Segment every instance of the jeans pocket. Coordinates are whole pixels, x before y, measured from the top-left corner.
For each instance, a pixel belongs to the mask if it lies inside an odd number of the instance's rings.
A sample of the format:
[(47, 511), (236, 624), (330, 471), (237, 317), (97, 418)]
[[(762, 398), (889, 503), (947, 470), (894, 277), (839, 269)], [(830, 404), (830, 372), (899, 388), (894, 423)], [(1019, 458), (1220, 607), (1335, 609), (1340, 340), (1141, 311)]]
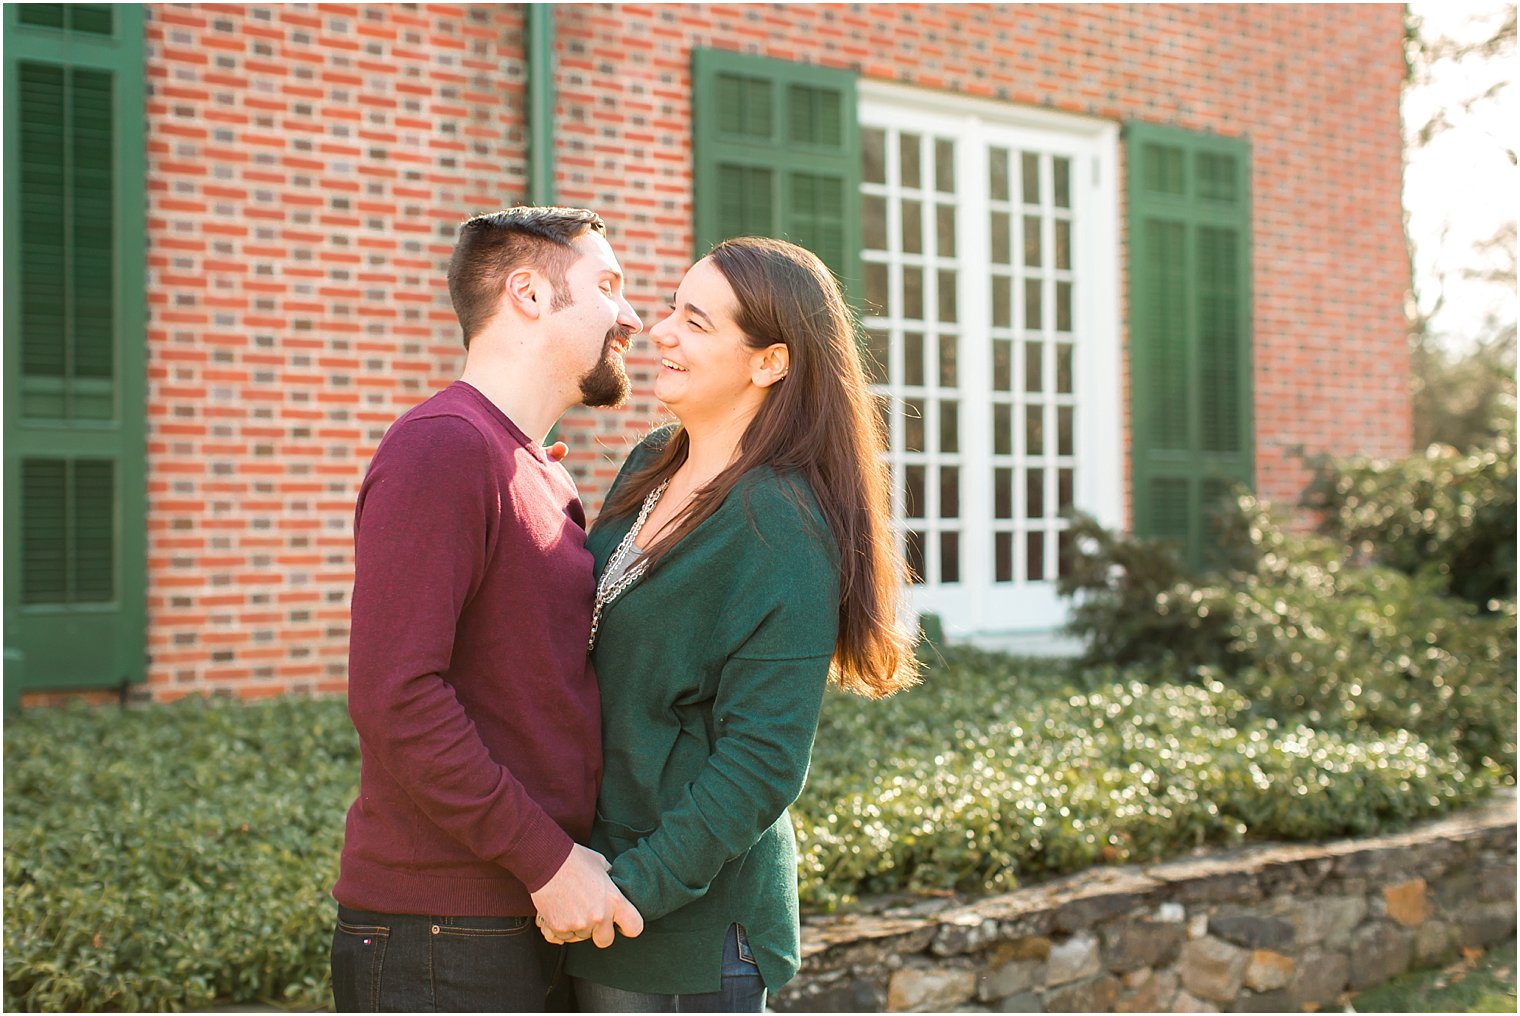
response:
[(739, 960), (752, 966), (757, 966), (756, 962), (745, 931), (742, 925), (736, 923), (732, 926), (736, 940), (737, 952)]
[(335, 1010), (341, 1012), (379, 1012), (384, 958), (391, 930), (384, 925), (352, 923), (340, 919), (336, 923), (330, 957)]

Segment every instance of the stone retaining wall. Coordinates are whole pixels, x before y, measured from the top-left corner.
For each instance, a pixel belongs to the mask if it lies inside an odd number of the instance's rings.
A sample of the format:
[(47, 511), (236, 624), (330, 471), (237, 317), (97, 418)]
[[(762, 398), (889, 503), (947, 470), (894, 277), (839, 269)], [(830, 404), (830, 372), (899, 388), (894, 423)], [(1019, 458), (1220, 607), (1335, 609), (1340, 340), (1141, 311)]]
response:
[(1329, 1006), (1345, 991), (1365, 989), (1410, 969), (1438, 964), (1462, 946), (1483, 946), (1514, 936), (1516, 925), (1516, 814), (1513, 790), (1480, 808), (1397, 835), (1321, 844), (1250, 847), (1151, 866), (1095, 869), (1074, 877), (972, 902), (930, 899), (880, 907), (874, 913), (809, 919), (803, 930), (803, 971), (772, 1002), (775, 1011), (1289, 1011)]

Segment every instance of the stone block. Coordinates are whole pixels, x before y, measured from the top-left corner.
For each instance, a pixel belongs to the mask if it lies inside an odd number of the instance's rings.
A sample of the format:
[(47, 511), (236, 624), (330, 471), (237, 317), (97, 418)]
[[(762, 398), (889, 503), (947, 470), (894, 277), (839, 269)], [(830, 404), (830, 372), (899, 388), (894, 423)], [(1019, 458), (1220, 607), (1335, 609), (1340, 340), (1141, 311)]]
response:
[(1048, 992), (1045, 999), (1046, 1012), (1110, 1012), (1114, 1010), (1120, 988), (1119, 980), (1111, 975), (1103, 975), (1086, 981), (1075, 982)]
[(1317, 899), (1300, 901), (1287, 910), (1286, 916), (1294, 929), (1294, 942), (1299, 948), (1327, 942), (1339, 942), (1362, 921), (1367, 912), (1366, 900), (1360, 896), (1330, 896)]
[(1043, 960), (1051, 953), (1052, 943), (1049, 938), (1036, 936), (1018, 938), (1000, 943), (988, 950), (985, 962), (988, 967), (1000, 966), (1008, 962), (1024, 960)]
[(1409, 969), (1412, 952), (1412, 934), (1386, 921), (1379, 921), (1361, 928), (1352, 934), (1348, 954), (1351, 961), (1348, 984), (1354, 991), (1377, 985)]
[(1164, 902), (1156, 910), (1155, 920), (1159, 922), (1182, 924), (1186, 919), (1186, 909), (1182, 904), (1174, 902)]
[(1254, 992), (1261, 993), (1273, 991), (1286, 987), (1296, 966), (1294, 958), (1275, 951), (1258, 949), (1252, 952), (1243, 977), (1245, 985)]
[(1210, 918), (1209, 927), (1210, 934), (1244, 947), (1255, 949), (1281, 949), (1292, 944), (1295, 936), (1294, 927), (1289, 923), (1276, 918), (1238, 910), (1230, 910), (1217, 913)]
[(976, 975), (970, 970), (943, 966), (932, 968), (910, 967), (894, 971), (889, 982), (887, 996), (887, 1009), (891, 1011), (945, 1011), (956, 1007), (972, 999), (976, 988)]
[(1270, 1012), (1275, 1013), (1288, 1012), (1292, 1008), (1290, 994), (1285, 988), (1264, 993), (1246, 992), (1236, 999), (1230, 1010), (1234, 1012)]
[(1120, 994), (1113, 1007), (1115, 1012), (1157, 1012), (1166, 1010), (1176, 993), (1177, 975), (1171, 970), (1156, 971), (1145, 967), (1125, 973), (1120, 979)]
[(977, 994), (978, 998), (985, 1001), (1017, 994), (1045, 984), (1045, 963), (1041, 960), (1013, 960), (983, 973), (978, 981)]
[(1421, 878), (1416, 878), (1385, 887), (1382, 892), (1386, 916), (1404, 927), (1412, 928), (1417, 927), (1424, 922), (1429, 915), (1429, 905), (1426, 881)]
[(1200, 913), (1189, 919), (1186, 925), (1186, 935), (1189, 940), (1202, 939), (1207, 933), (1210, 919), (1206, 913)]
[(820, 984), (816, 978), (807, 979), (805, 985), (800, 981), (795, 981), (784, 990), (769, 999), (769, 1007), (776, 1012), (884, 1012), (887, 1000), (886, 978), (856, 977), (842, 970), (839, 976)]
[(1087, 928), (1110, 918), (1135, 910), (1143, 904), (1148, 891), (1128, 891), (1089, 896), (1073, 900), (1061, 906), (1053, 917), (1055, 930), (1071, 933)]
[(1046, 977), (1046, 986), (1055, 986), (1091, 976), (1100, 971), (1099, 943), (1095, 937), (1087, 933), (1079, 933), (1066, 941), (1052, 946), (1047, 960)]
[(1221, 1012), (1218, 1007), (1194, 996), (1185, 990), (1178, 992), (1168, 1010), (1176, 1013), (1191, 1012), (1206, 1013), (1211, 1012)]
[(1301, 956), (1289, 985), (1289, 996), (1292, 1003), (1291, 1008), (1298, 1009), (1308, 1004), (1322, 1006), (1334, 1000), (1345, 988), (1348, 980), (1349, 968), (1347, 957), (1340, 953), (1315, 950)]
[(1471, 906), (1455, 917), (1461, 943), (1469, 947), (1483, 947), (1514, 936), (1516, 932), (1516, 908), (1513, 901), (1504, 903), (1483, 903)]
[(1517, 882), (1517, 868), (1513, 862), (1494, 866), (1483, 871), (1478, 878), (1478, 900), (1485, 902), (1514, 901)]
[(1414, 933), (1414, 952), (1412, 963), (1417, 968), (1436, 965), (1445, 960), (1455, 952), (1457, 947), (1457, 934), (1454, 928), (1443, 921), (1431, 919), (1425, 922)]
[(1185, 930), (1181, 924), (1141, 920), (1111, 923), (1100, 930), (1104, 965), (1110, 970), (1120, 973), (1142, 967), (1158, 967), (1170, 964), (1178, 954), (1185, 936)]
[(1044, 1012), (1043, 1002), (1040, 996), (1033, 992), (1026, 992), (1005, 997), (999, 1000), (995, 1011), (1007, 1013), (1040, 1013)]
[(962, 914), (945, 920), (941, 925), (930, 947), (931, 952), (939, 956), (959, 955), (975, 951), (997, 937), (998, 926), (996, 921), (973, 914)]
[(1208, 936), (1184, 944), (1178, 966), (1182, 985), (1190, 995), (1217, 1002), (1231, 1002), (1239, 992), (1250, 956), (1248, 952), (1217, 938)]

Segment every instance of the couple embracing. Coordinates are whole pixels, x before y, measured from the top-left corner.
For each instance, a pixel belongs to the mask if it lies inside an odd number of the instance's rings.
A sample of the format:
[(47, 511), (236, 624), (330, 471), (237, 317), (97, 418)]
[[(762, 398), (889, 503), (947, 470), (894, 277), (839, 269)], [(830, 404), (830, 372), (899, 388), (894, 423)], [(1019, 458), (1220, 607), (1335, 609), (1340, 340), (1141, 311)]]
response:
[(795, 845), (787, 809), (802, 790), (827, 681), (872, 698), (914, 682), (917, 668), (898, 616), (903, 567), (891, 533), (880, 424), (859, 361), (853, 319), (829, 270), (810, 252), (776, 239), (725, 240), (685, 274), (667, 316), (649, 331), (661, 361), (653, 392), (680, 422), (653, 432), (629, 454), (590, 533), (573, 481), (540, 440), (570, 405), (619, 406), (629, 393), (622, 357), (641, 328), (601, 219), (587, 210), (522, 207), (469, 219), (461, 228), (447, 278), (468, 353), (461, 378), (400, 418), (383, 438), (358, 493), (348, 701), (362, 753), (359, 795), (348, 813), (332, 954), (334, 997), (339, 1011), (762, 1011), (766, 997), (795, 975), (800, 960)]

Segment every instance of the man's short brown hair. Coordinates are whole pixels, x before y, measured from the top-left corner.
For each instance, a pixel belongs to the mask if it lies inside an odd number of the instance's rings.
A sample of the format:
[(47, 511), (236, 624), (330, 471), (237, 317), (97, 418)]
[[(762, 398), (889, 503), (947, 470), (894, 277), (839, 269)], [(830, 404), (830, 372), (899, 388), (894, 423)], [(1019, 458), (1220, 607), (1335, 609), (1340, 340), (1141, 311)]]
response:
[(566, 273), (578, 256), (572, 243), (590, 229), (605, 235), (605, 224), (598, 214), (583, 208), (519, 206), (473, 217), (462, 224), (448, 270), (449, 293), (468, 349), (471, 340), (489, 321), (499, 305), (506, 276), (524, 265), (543, 272), (554, 291), (550, 309), (557, 310), (573, 303), (566, 285)]

